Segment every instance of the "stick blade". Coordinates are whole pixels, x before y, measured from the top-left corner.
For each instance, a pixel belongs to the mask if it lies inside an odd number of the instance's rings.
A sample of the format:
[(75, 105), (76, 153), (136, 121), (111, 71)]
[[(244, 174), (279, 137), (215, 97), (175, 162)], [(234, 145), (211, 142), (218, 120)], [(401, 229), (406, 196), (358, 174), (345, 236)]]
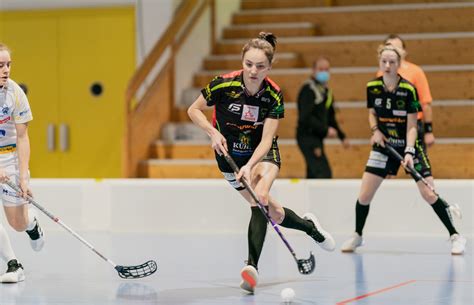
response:
[(150, 260), (145, 263), (140, 265), (132, 266), (116, 266), (115, 268), (121, 278), (128, 279), (134, 279), (146, 277), (151, 275), (157, 271), (157, 264), (154, 260)]
[(315, 258), (312, 252), (310, 252), (310, 257), (307, 259), (298, 259), (297, 261), (298, 269), (300, 273), (306, 275), (311, 274), (314, 270), (316, 265)]

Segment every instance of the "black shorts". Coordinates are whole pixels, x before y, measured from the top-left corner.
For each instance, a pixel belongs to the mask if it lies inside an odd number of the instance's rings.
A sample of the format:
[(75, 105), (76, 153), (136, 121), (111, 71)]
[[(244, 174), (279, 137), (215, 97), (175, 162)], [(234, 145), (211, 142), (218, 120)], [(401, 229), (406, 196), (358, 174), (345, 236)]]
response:
[[(225, 178), (235, 189), (240, 190), (244, 189), (243, 185), (235, 179), (235, 175), (232, 169), (223, 156), (221, 156), (216, 153), (215, 155), (219, 170), (222, 172)], [(277, 165), (279, 169), (281, 166), (281, 159), (278, 145), (277, 141), (278, 137), (274, 137), (271, 148), (267, 154), (260, 162), (269, 162)], [(240, 168), (247, 163), (251, 156), (247, 157), (242, 157), (231, 155), (238, 167)]]
[[(388, 175), (397, 175), (398, 170), (401, 165), (400, 161), (390, 155), (384, 148), (374, 145), (373, 147), (366, 165), (365, 172), (368, 172), (384, 178)], [(414, 167), (420, 174), (424, 178), (432, 176), (431, 166), (422, 141), (417, 138), (415, 145)], [(395, 148), (401, 156), (404, 156), (404, 147), (402, 148)], [(412, 176), (417, 182), (419, 179), (412, 175)]]

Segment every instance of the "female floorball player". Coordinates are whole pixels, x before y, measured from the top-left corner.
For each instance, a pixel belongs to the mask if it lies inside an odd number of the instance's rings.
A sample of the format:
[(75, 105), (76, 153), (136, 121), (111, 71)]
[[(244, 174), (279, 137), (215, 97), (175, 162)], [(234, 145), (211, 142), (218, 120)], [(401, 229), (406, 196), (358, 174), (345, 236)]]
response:
[[(401, 154), (405, 154), (403, 164), (414, 167), (432, 186), (434, 184), (429, 161), (421, 139), (417, 139), (417, 113), (420, 109), (416, 90), (414, 86), (403, 78), (397, 73), (402, 57), (399, 49), (391, 45), (382, 45), (378, 49), (380, 71), (383, 71), (383, 75), (367, 83), (367, 106), (369, 110), (369, 123), (373, 134), (371, 138), (372, 149), (362, 179), (362, 183), (358, 199), (356, 203), (356, 230), (352, 237), (341, 246), (341, 252), (352, 252), (363, 243), (362, 233), (369, 210), (369, 205), (385, 177), (396, 174), (401, 163), (388, 154), (384, 148), (387, 142)], [(452, 245), (451, 254), (463, 254), (467, 240), (458, 234), (451, 221), (443, 201), (437, 196), (421, 181), (417, 181), (418, 188), (425, 201), (429, 203), (449, 232)]]
[[(417, 118), (418, 118), (417, 127), (418, 133), (418, 137), (423, 145), (432, 146), (435, 142), (435, 137), (433, 131), (433, 124), (432, 96), (427, 78), (422, 68), (415, 64), (406, 60), (407, 53), (405, 49), (405, 43), (399, 35), (395, 34), (390, 34), (385, 39), (383, 43), (386, 45), (392, 45), (401, 50), (402, 60), (398, 71), (399, 75), (414, 85), (417, 91), (422, 111), (418, 112)], [(384, 72), (378, 71), (377, 76), (381, 76)]]
[[(242, 279), (241, 288), (252, 293), (258, 281), (257, 267), (266, 234), (267, 221), (239, 180), (246, 179), (256, 192), (262, 204), (268, 207), (269, 216), (281, 226), (307, 232), (324, 250), (333, 251), (335, 247), (334, 239), (321, 228), (315, 216), (309, 213), (301, 218), (288, 208), (283, 208), (269, 193), (271, 187), (278, 174), (281, 165), (276, 133), (279, 121), (284, 115), (283, 97), (279, 88), (267, 75), (271, 67), (276, 45), (276, 38), (273, 34), (261, 32), (258, 38), (250, 40), (243, 48), (242, 53), (243, 69), (216, 77), (202, 90), (201, 94), (189, 108), (188, 113), (193, 122), (207, 132), (211, 140), (218, 166), (225, 178), (251, 205), (251, 217), (248, 229), (248, 263), (241, 271)], [(236, 176), (222, 155), (229, 154), (241, 169)], [(207, 107), (215, 107), (212, 125), (202, 113)]]
[[(0, 183), (10, 180), (19, 185), (23, 194), (19, 194), (3, 183), (2, 200), (6, 217), (11, 227), (20, 232), (26, 231), (29, 235), (32, 248), (36, 251), (40, 251), (44, 244), (43, 233), (33, 212), (29, 209), (25, 199), (26, 195), (31, 195), (29, 184), (29, 171), (28, 167), (30, 154), (30, 148), (27, 130), (28, 122), (32, 120), (32, 115), (27, 98), (23, 91), (14, 81), (9, 78), (10, 74), (11, 61), (10, 52), (6, 45), (0, 44)], [(6, 260), (8, 267), (7, 272), (0, 277), (0, 282), (19, 282), (25, 279), (22, 265), (17, 261), (4, 228), (0, 224), (0, 257)]]

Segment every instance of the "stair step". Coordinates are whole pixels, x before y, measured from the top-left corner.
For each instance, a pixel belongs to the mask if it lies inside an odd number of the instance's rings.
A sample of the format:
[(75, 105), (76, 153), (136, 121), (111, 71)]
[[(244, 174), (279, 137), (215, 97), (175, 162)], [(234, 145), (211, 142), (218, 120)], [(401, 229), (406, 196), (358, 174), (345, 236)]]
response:
[(464, 0), (457, 1), (455, 0), (450, 2), (449, 0), (331, 0), (332, 5), (339, 6), (346, 6), (369, 5), (378, 5), (385, 4), (390, 5), (411, 4), (415, 3), (416, 4), (424, 4), (422, 3), (431, 4), (437, 3), (444, 4), (449, 4), (455, 2), (461, 3), (462, 2), (467, 2), (471, 0), (464, 1)]
[[(151, 159), (140, 163), (140, 176), (154, 178), (218, 178), (222, 177), (213, 159), (214, 155), (209, 143), (181, 142), (174, 144), (168, 144), (156, 143), (155, 148), (158, 154), (164, 154), (164, 150), (175, 159), (171, 160), (163, 160)], [(474, 147), (474, 139), (438, 139), (438, 143), (429, 149), (429, 155), (433, 168), (435, 178), (443, 178), (470, 179), (474, 178), (474, 168), (466, 165), (474, 163), (474, 155), (472, 151)], [(325, 147), (327, 155), (332, 167), (334, 178), (360, 178), (365, 167), (370, 148), (367, 140), (353, 140), (353, 144), (349, 149), (345, 149), (335, 141), (328, 141)], [(279, 178), (303, 178), (305, 174), (305, 164), (295, 140), (280, 140), (279, 144), (282, 160), (282, 166)], [(399, 177), (407, 178), (403, 171), (399, 170)], [(178, 159), (180, 155), (188, 159)]]
[(267, 9), (271, 8), (275, 9), (280, 8), (299, 8), (322, 7), (327, 6), (329, 2), (333, 6), (345, 6), (364, 5), (387, 4), (409, 4), (414, 2), (421, 3), (447, 2), (447, 0), (382, 0), (315, 0), (271, 0), (273, 1), (265, 0), (242, 0), (241, 6), (243, 10), (262, 9)]
[(193, 160), (195, 159), (187, 160), (152, 160), (154, 159), (140, 163), (139, 168), (139, 177), (154, 178), (220, 178), (222, 175), (216, 166), (214, 160)]
[(257, 37), (261, 31), (274, 33), (278, 33), (278, 37), (302, 37), (313, 36), (318, 34), (317, 26), (312, 23), (306, 22), (297, 22), (293, 23), (261, 23), (255, 24), (233, 25), (225, 28), (223, 34), (223, 38), (228, 39), (232, 39), (245, 38), (247, 39)]
[(310, 8), (243, 10), (233, 15), (233, 24), (273, 23), (276, 19), (280, 22), (314, 22), (322, 35), (351, 34), (355, 35), (366, 34), (386, 34), (388, 29), (394, 33), (439, 32), (472, 31), (472, 17), (474, 13), (474, 2), (461, 2), (459, 3), (438, 3), (382, 5)]
[(244, 10), (276, 8), (284, 8), (305, 7), (321, 7), (326, 5), (327, 0), (274, 0), (270, 1), (266, 0), (242, 0), (241, 4), (241, 8)]
[[(300, 54), (301, 64), (305, 67), (310, 67), (317, 57), (323, 55), (329, 58), (333, 67), (362, 66), (371, 66), (377, 64), (376, 55), (377, 48), (387, 36), (385, 35), (356, 35), (352, 36), (340, 36), (281, 38), (278, 41), (276, 57), (280, 52)], [(409, 55), (408, 59), (420, 65), (474, 64), (474, 57), (471, 52), (474, 48), (474, 32), (453, 32), (449, 33), (427, 33), (407, 34), (403, 35)], [(215, 49), (215, 54), (240, 54), (242, 47), (248, 40), (242, 39), (228, 39), (219, 41)]]
[[(474, 99), (474, 92), (472, 89), (472, 81), (474, 78), (474, 65), (452, 65), (448, 66), (422, 66), (428, 78), (432, 95), (438, 99), (449, 100), (453, 99), (460, 100)], [(346, 101), (358, 101), (366, 99), (366, 85), (368, 81), (374, 78), (377, 69), (374, 67), (359, 67), (357, 68), (332, 68), (330, 85), (335, 95), (336, 99)], [(296, 101), (301, 86), (311, 73), (311, 69), (272, 69), (269, 77), (279, 85), (286, 101)], [(203, 71), (196, 74), (194, 78), (194, 87), (203, 88), (216, 75), (224, 74), (229, 71)]]
[[(432, 103), (434, 122), (435, 136), (441, 138), (449, 138), (453, 137), (466, 138), (474, 137), (474, 117), (473, 119), (474, 100), (437, 100)], [(370, 131), (368, 128), (366, 102), (359, 101), (345, 102), (336, 102), (337, 118), (340, 126), (349, 138), (370, 138)], [(298, 115), (296, 102), (285, 102), (285, 118), (281, 120), (278, 132), (279, 137), (283, 139), (294, 139), (296, 136), (296, 130)], [(181, 122), (189, 122), (189, 118), (185, 109), (176, 109), (176, 119)], [(209, 120), (212, 118), (212, 110), (208, 110), (204, 112)]]
[[(228, 55), (216, 55), (208, 56), (204, 61), (204, 69), (209, 70), (233, 70), (242, 69), (242, 58), (241, 54), (232, 54)], [(287, 68), (304, 67), (303, 63), (300, 57), (295, 53), (276, 53), (274, 59), (273, 68)]]

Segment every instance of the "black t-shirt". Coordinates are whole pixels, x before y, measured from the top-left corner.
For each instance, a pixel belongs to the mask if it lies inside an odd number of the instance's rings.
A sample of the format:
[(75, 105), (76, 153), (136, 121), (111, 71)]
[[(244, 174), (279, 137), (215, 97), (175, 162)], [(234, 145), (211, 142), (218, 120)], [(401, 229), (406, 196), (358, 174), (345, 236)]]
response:
[(215, 77), (201, 92), (207, 102), (207, 106), (214, 106), (213, 122), (213, 126), (217, 128), (226, 139), (229, 151), (233, 156), (247, 157), (252, 155), (255, 149), (261, 141), (263, 129), (263, 125), (266, 118), (280, 119), (284, 117), (284, 110), (283, 97), (280, 88), (271, 80), (267, 77), (263, 82), (261, 90), (256, 94), (252, 96), (248, 94), (243, 82), (243, 71), (239, 70), (220, 76)]
[(367, 108), (374, 108), (376, 115), (378, 128), (384, 135), (392, 146), (399, 148), (406, 147), (407, 119), (407, 115), (411, 113), (416, 113), (421, 111), (417, 93), (415, 87), (409, 82), (401, 77), (397, 87), (393, 92), (386, 91), (383, 81), (383, 77), (381, 76), (367, 83)]

